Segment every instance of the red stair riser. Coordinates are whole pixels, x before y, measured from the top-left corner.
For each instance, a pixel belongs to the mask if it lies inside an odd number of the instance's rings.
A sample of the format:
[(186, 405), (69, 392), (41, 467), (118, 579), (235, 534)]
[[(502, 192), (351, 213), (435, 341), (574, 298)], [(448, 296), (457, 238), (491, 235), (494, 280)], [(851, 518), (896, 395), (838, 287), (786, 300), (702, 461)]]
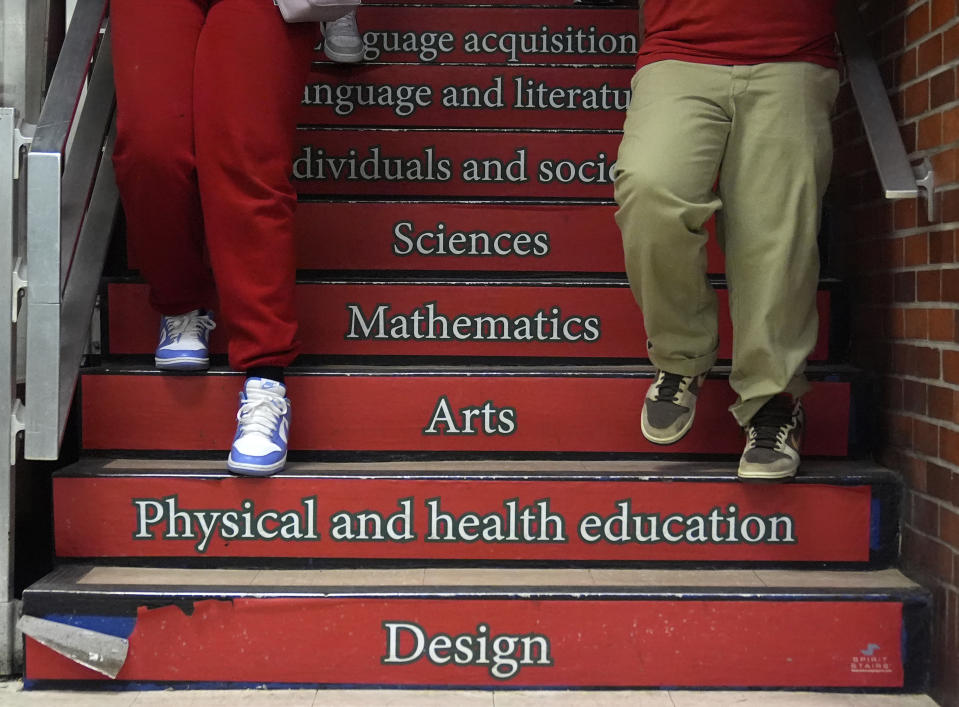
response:
[[(290, 449), (297, 450), (469, 451), (484, 452), (521, 451), (684, 454), (740, 454), (744, 435), (726, 409), (736, 398), (724, 380), (707, 380), (697, 407), (696, 425), (681, 442), (666, 448), (648, 443), (640, 433), (641, 409), (649, 378), (591, 377), (381, 375), (377, 376), (336, 375), (287, 378), (293, 409)], [(83, 445), (84, 449), (201, 450), (227, 449), (234, 435), (237, 395), (242, 379), (234, 376), (88, 375), (83, 377), (82, 402)], [(804, 399), (807, 412), (806, 455), (845, 456), (849, 423), (849, 387), (847, 383), (815, 383)], [(459, 430), (455, 434), (445, 433), (436, 420), (446, 414)], [(464, 413), (467, 408), (481, 412)]]
[[(523, 205), (420, 203), (300, 203), (297, 208), (298, 268), (321, 270), (421, 270), (567, 272), (592, 272), (621, 273), (624, 269), (622, 238), (614, 219), (616, 207), (601, 205)], [(421, 235), (442, 232), (446, 234), (484, 232), (494, 239), (501, 234), (528, 234), (531, 238), (548, 239), (548, 251), (545, 255), (471, 256), (437, 255), (438, 240), (427, 235), (416, 245)], [(723, 272), (722, 256), (715, 237), (708, 240), (709, 272)], [(520, 242), (520, 253), (533, 252), (524, 237)], [(509, 250), (514, 238), (500, 239), (502, 249)], [(397, 232), (411, 242), (397, 238)]]
[[(175, 476), (58, 478), (54, 484), (56, 545), (58, 557), (242, 557), (606, 561), (685, 561), (868, 562), (869, 555), (871, 488), (798, 484), (759, 487), (726, 482), (624, 481), (304, 478), (280, 475), (268, 483), (247, 478), (201, 479)], [(204, 532), (192, 511), (232, 513), (231, 523), (251, 523), (249, 540), (220, 523)], [(379, 530), (366, 526), (365, 534), (343, 535), (349, 516), (373, 512), (381, 517)], [(633, 517), (656, 514), (658, 521), (643, 520), (638, 539)], [(649, 541), (651, 523), (655, 523), (656, 541)], [(278, 532), (282, 524), (288, 528), (286, 540)], [(483, 518), (476, 524), (468, 517), (470, 513)]]
[(299, 123), (318, 125), (369, 125), (389, 127), (524, 128), (547, 129), (621, 130), (629, 102), (632, 67), (574, 69), (567, 67), (540, 67), (393, 65), (360, 66), (345, 74), (340, 66), (318, 65), (308, 79)]
[[(301, 337), (305, 354), (360, 356), (375, 355), (595, 357), (645, 359), (646, 344), (641, 313), (627, 287), (573, 287), (417, 285), (387, 284), (300, 284), (297, 289)], [(112, 284), (109, 289), (109, 348), (111, 354), (152, 353), (156, 346), (159, 317), (148, 305), (146, 285)], [(534, 319), (538, 312), (559, 322), (569, 340), (551, 340), (550, 332), (533, 330), (534, 341), (455, 339), (453, 323), (462, 315)], [(449, 340), (415, 338), (413, 322), (404, 330), (409, 338), (390, 337), (392, 317), (401, 316), (408, 322), (414, 310), (427, 317), (430, 304), (434, 318), (444, 317)], [(810, 360), (825, 360), (828, 355), (829, 292), (819, 291), (819, 338)], [(719, 358), (730, 359), (732, 352), (732, 328), (729, 318), (726, 289), (717, 291), (721, 304), (719, 323), (720, 343)], [(212, 351), (224, 353), (229, 334), (225, 327), (211, 337)], [(462, 328), (475, 333), (476, 325)], [(490, 336), (486, 326), (482, 336)], [(382, 312), (380, 320), (373, 315)]]
[[(900, 647), (902, 604), (898, 602), (829, 601), (573, 600), (522, 600), (313, 598), (236, 599), (195, 601), (189, 616), (176, 606), (139, 610), (128, 657), (118, 680), (362, 685), (529, 686), (830, 687), (899, 687), (904, 682)], [(91, 680), (104, 678), (27, 639), (27, 680)], [(435, 644), (433, 663), (427, 645), (442, 634), (472, 645), (476, 660), (484, 643), (490, 664), (454, 664), (456, 654), (467, 662), (466, 652)], [(515, 665), (494, 665), (496, 637), (518, 637), (498, 643), (501, 654), (512, 646)], [(414, 626), (422, 632), (423, 655), (406, 663), (396, 662), (415, 655)], [(870, 643), (877, 663), (859, 663)]]
[[(568, 5), (556, 8), (474, 7), (434, 7), (426, 10), (411, 4), (388, 7), (364, 6), (358, 13), (358, 23), (368, 49), (366, 59), (381, 63), (397, 62), (423, 64), (462, 63), (523, 65), (532, 64), (635, 65), (639, 16), (635, 8), (575, 8)], [(560, 37), (560, 41), (543, 44), (544, 26), (548, 35)], [(343, 67), (344, 75), (353, 72), (357, 67)], [(584, 39), (580, 47), (576, 45), (576, 32)], [(384, 32), (390, 35), (389, 44), (384, 43)], [(323, 61), (326, 57), (320, 51), (316, 58)], [(572, 35), (573, 45), (565, 38)], [(524, 53), (524, 45), (533, 50)]]
[(344, 129), (302, 130), (297, 133), (298, 144), (293, 165), (294, 185), (300, 194), (439, 197), (586, 198), (609, 200), (613, 195), (613, 174), (620, 138), (619, 134), (507, 133), (502, 132), (414, 131)]
[[(614, 219), (615, 207), (603, 205), (507, 205), (483, 203), (361, 202), (305, 202), (298, 205), (296, 223), (298, 249), (297, 266), (301, 270), (360, 271), (482, 271), (622, 273), (624, 269), (622, 239)], [(489, 245), (490, 256), (441, 255), (436, 233), (455, 234), (485, 233), (510, 255), (495, 255), (495, 242)], [(707, 243), (708, 273), (723, 273), (723, 257), (717, 241), (711, 237)], [(533, 238), (540, 242), (548, 238), (548, 251), (544, 256), (533, 252)], [(129, 266), (135, 269), (139, 266), (133, 242), (129, 242), (127, 255)], [(454, 241), (454, 248), (463, 249), (459, 241)], [(706, 226), (713, 233), (711, 219)], [(518, 252), (509, 244), (518, 243)]]

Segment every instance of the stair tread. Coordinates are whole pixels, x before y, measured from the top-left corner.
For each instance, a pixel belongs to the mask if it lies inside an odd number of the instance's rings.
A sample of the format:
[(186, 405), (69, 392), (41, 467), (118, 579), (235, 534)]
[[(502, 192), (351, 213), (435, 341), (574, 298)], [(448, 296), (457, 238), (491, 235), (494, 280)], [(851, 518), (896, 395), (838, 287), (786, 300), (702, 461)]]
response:
[(666, 690), (552, 690), (548, 692), (509, 689), (491, 690), (456, 690), (442, 689), (426, 690), (392, 689), (386, 694), (383, 690), (293, 689), (250, 689), (216, 690), (190, 689), (187, 697), (182, 690), (151, 691), (141, 700), (136, 692), (114, 692), (107, 694), (85, 690), (45, 690), (40, 694), (22, 691), (21, 681), (0, 682), (0, 701), (9, 707), (25, 707), (43, 704), (68, 704), (72, 707), (102, 707), (105, 703), (119, 707), (166, 705), (181, 707), (187, 699), (193, 707), (219, 707), (238, 704), (263, 707), (360, 707), (387, 702), (392, 707), (448, 707), (451, 703), (463, 707), (530, 707), (544, 705), (559, 707), (580, 707), (587, 704), (593, 707), (716, 707), (721, 704), (741, 707), (914, 707), (936, 707), (936, 702), (926, 695), (912, 695), (844, 692), (840, 694), (804, 691)]
[(366, 595), (387, 590), (421, 594), (451, 588), (477, 594), (505, 591), (544, 594), (621, 591), (630, 594), (674, 594), (680, 589), (687, 593), (770, 595), (877, 593), (924, 593), (921, 587), (896, 569), (861, 571), (795, 570), (737, 570), (715, 569), (678, 570), (642, 569), (571, 569), (449, 568), (416, 567), (381, 569), (308, 569), (304, 570), (260, 569), (255, 570), (67, 565), (59, 569), (31, 588), (30, 592), (64, 591), (137, 593), (137, 588), (146, 593), (225, 593), (234, 594), (287, 593), (323, 595), (332, 591)]

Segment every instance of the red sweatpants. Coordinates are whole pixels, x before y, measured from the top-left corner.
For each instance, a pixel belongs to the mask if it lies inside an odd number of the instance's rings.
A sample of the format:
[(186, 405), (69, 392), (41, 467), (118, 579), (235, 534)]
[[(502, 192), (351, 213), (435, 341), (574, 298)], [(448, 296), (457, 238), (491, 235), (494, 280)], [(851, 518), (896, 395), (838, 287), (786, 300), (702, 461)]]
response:
[[(295, 266), (292, 220), (297, 197), (289, 179), (297, 112), (309, 67), (315, 33), (314, 24), (286, 25), (272, 0), (111, 0), (111, 10), (118, 117), (114, 162), (128, 230), (142, 274), (149, 283), (151, 304), (163, 315), (179, 314), (219, 302), (218, 317), (230, 332), (229, 355), (231, 367), (242, 371), (254, 366), (287, 366), (299, 350), (294, 302)], [(209, 268), (204, 257), (204, 243), (209, 253)]]

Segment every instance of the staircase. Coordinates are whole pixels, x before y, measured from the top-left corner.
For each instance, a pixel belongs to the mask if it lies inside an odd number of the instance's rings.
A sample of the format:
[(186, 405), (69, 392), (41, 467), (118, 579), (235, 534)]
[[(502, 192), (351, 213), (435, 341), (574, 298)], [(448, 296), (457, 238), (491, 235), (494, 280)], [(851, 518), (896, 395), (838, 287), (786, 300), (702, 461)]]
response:
[[(651, 446), (639, 432), (643, 396), (654, 372), (645, 358), (642, 318), (626, 286), (610, 181), (636, 49), (636, 7), (496, 0), (474, 6), (453, 0), (423, 0), (415, 5), (368, 4), (359, 13), (370, 48), (369, 63), (349, 68), (318, 60), (306, 89), (295, 176), (300, 193), (298, 294), (305, 353), (287, 378), (294, 411), (289, 469), (270, 479), (236, 478), (223, 471), (241, 377), (225, 368), (222, 331), (213, 338), (219, 364), (207, 375), (163, 375), (151, 367), (158, 318), (149, 310), (134, 251), (121, 254), (104, 283), (100, 364), (82, 370), (78, 401), (83, 457), (54, 478), (57, 569), (25, 592), (26, 684), (37, 688), (102, 685), (243, 686), (262, 685), (502, 688), (774, 688), (922, 692), (927, 673), (930, 595), (894, 569), (898, 553), (901, 486), (895, 474), (859, 460), (868, 449), (863, 383), (844, 361), (843, 283), (822, 279), (820, 343), (810, 359), (806, 459), (795, 483), (743, 485), (734, 472), (743, 437), (726, 408), (734, 401), (721, 364), (705, 383), (693, 432), (673, 448)], [(711, 244), (710, 273), (723, 298), (722, 254)], [(720, 358), (728, 364), (732, 331), (724, 313)]]

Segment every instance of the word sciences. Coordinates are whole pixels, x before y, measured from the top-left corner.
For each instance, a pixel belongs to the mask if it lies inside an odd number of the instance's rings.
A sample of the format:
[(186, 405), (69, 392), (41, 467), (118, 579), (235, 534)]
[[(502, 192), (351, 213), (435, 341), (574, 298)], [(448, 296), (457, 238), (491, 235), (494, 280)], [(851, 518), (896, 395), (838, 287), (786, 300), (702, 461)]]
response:
[(392, 253), (398, 257), (415, 256), (445, 256), (490, 257), (525, 256), (544, 257), (550, 253), (550, 235), (544, 231), (535, 233), (503, 231), (490, 232), (478, 230), (449, 230), (444, 223), (439, 223), (433, 229), (417, 230), (412, 221), (400, 221), (393, 225)]
[(352, 303), (346, 305), (349, 321), (345, 338), (349, 340), (410, 340), (453, 341), (580, 342), (596, 342), (601, 337), (601, 320), (599, 316), (564, 315), (560, 308), (541, 309), (532, 314), (514, 316), (487, 314), (461, 314), (448, 316), (437, 312), (437, 302), (433, 301), (415, 308), (410, 312), (394, 313), (391, 304), (380, 304), (367, 315), (361, 305)]
[(472, 511), (455, 512), (445, 507), (441, 496), (422, 500), (423, 518), (417, 516), (414, 497), (398, 499), (395, 512), (333, 510), (323, 509), (318, 496), (301, 497), (297, 509), (258, 509), (252, 499), (243, 500), (238, 508), (194, 509), (181, 506), (178, 495), (155, 499), (133, 499), (135, 540), (161, 540), (190, 541), (197, 553), (206, 553), (213, 541), (321, 542), (325, 534), (332, 543), (409, 543), (421, 539), (425, 543), (547, 544), (577, 542), (589, 545), (605, 544), (781, 545), (798, 543), (794, 518), (787, 514), (741, 514), (737, 505), (715, 506), (703, 513), (655, 512), (636, 510), (633, 499), (616, 500), (611, 513), (590, 512), (572, 520), (554, 509), (549, 498), (538, 499), (524, 506), (517, 497), (503, 500), (501, 510), (488, 512)]
[(489, 625), (482, 623), (477, 625), (475, 634), (466, 633), (455, 635), (439, 633), (430, 636), (422, 626), (413, 622), (384, 621), (382, 625), (387, 635), (386, 651), (380, 662), (385, 665), (400, 665), (414, 663), (424, 658), (433, 665), (473, 665), (486, 666), (490, 675), (498, 680), (506, 680), (518, 674), (523, 666), (552, 666), (553, 662), (550, 655), (550, 641), (545, 635), (532, 633), (516, 635), (506, 634), (490, 635)]
[[(504, 96), (504, 76), (495, 75), (489, 87), (471, 85), (445, 86), (440, 89), (440, 105), (447, 109), (496, 109), (586, 111), (625, 111), (629, 106), (631, 89), (612, 87), (607, 81), (596, 87), (582, 87), (550, 86), (545, 81), (527, 78), (522, 75), (512, 76), (510, 83), (512, 90), (508, 102)], [(434, 88), (427, 84), (411, 84), (327, 83), (318, 82), (306, 85), (302, 105), (330, 107), (336, 115), (343, 117), (351, 115), (359, 108), (379, 108), (391, 110), (399, 118), (412, 117), (418, 110), (431, 107), (435, 101)]]
[[(509, 63), (516, 63), (529, 58), (549, 54), (575, 55), (580, 63), (593, 63), (594, 57), (611, 56), (633, 57), (638, 52), (638, 38), (635, 32), (611, 33), (598, 31), (595, 26), (579, 27), (568, 25), (563, 30), (554, 30), (543, 24), (538, 31), (530, 32), (517, 31), (495, 32), (468, 32), (464, 34), (460, 45), (464, 53), (474, 55), (504, 55)], [(457, 39), (453, 32), (440, 32), (388, 31), (368, 31), (363, 34), (366, 61), (376, 61), (384, 54), (414, 54), (422, 62), (434, 62), (457, 50)]]

